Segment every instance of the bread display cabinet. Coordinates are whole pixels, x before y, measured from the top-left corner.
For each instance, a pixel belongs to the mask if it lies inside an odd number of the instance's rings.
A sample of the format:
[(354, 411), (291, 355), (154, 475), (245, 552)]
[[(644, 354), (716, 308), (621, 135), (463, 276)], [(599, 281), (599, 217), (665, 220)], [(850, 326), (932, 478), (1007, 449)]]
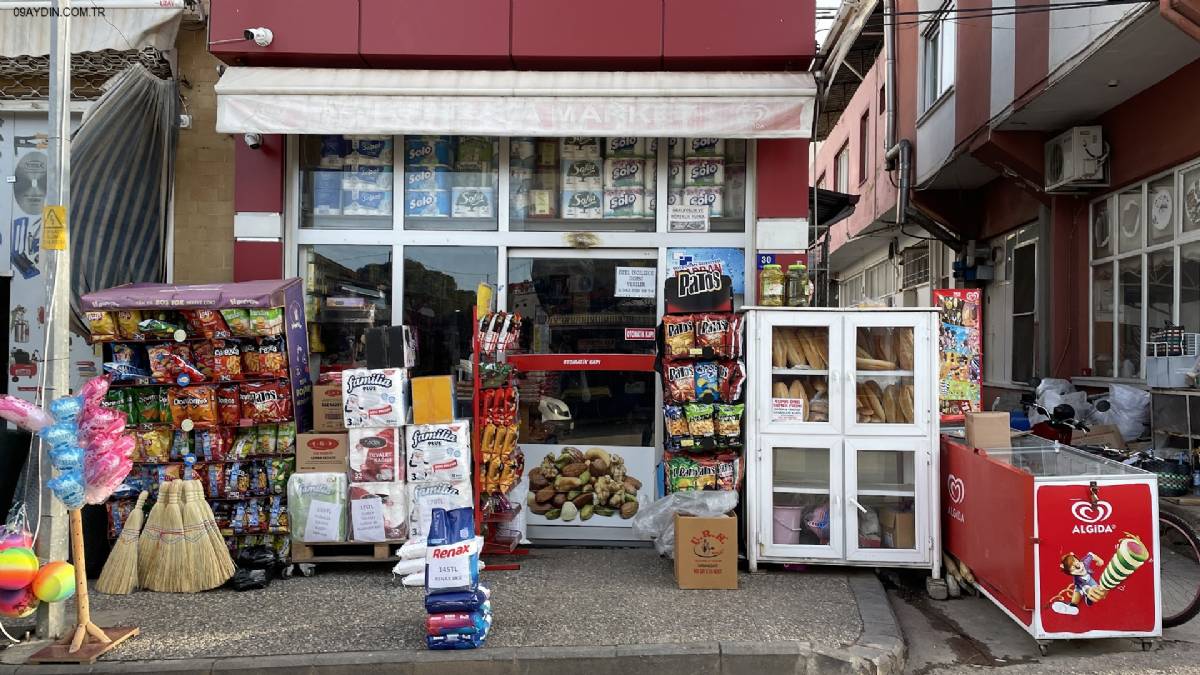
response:
[(752, 571), (760, 562), (785, 563), (795, 562), (930, 568), (937, 574), (940, 567), (940, 538), (937, 523), (937, 358), (938, 315), (936, 309), (753, 308), (746, 309), (749, 395), (746, 510), (748, 559)]

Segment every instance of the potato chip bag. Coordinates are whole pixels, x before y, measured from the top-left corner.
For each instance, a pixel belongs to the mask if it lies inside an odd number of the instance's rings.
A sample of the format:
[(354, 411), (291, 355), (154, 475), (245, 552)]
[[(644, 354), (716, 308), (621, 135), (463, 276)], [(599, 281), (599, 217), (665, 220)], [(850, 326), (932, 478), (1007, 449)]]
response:
[(195, 310), (186, 310), (182, 312), (190, 327), (192, 336), (201, 336), (211, 338), (226, 338), (232, 335), (220, 311), (209, 309), (197, 309)]
[(255, 308), (249, 309), (250, 327), (252, 334), (260, 336), (272, 336), (281, 334), (283, 330), (283, 307), (261, 309)]
[(716, 404), (715, 409), (715, 423), (718, 442), (722, 447), (733, 448), (742, 446), (742, 420), (745, 408), (745, 404)]
[(118, 310), (116, 314), (117, 329), (120, 337), (130, 340), (143, 340), (145, 337), (137, 325), (142, 321), (142, 313), (138, 310)]
[(85, 316), (88, 322), (92, 341), (104, 341), (113, 340), (118, 337), (118, 331), (116, 322), (113, 313), (105, 311), (86, 311)]
[(230, 340), (214, 340), (211, 344), (213, 361), (212, 366), (213, 378), (220, 381), (242, 380), (242, 352), (238, 343)]
[(695, 339), (696, 347), (703, 349), (706, 355), (719, 356), (725, 354), (727, 347), (726, 340), (729, 327), (729, 314), (702, 314), (695, 317)]
[(713, 419), (713, 404), (692, 403), (684, 407), (690, 434), (697, 439), (710, 439), (715, 437), (715, 429)]
[(194, 366), (209, 380), (216, 379), (215, 372), (215, 360), (213, 343), (208, 341), (197, 342), (192, 348), (192, 352), (194, 357)]
[(262, 455), (272, 455), (276, 453), (277, 433), (277, 427), (274, 425), (260, 425), (256, 427), (256, 441), (255, 454)]
[(690, 440), (690, 434), (683, 408), (677, 405), (664, 405), (664, 430), (668, 446), (677, 448), (682, 446), (684, 439)]
[(276, 453), (282, 455), (291, 455), (295, 453), (296, 435), (296, 424), (293, 420), (288, 422), (281, 422), (277, 427), (277, 436)]
[(663, 317), (665, 351), (668, 357), (680, 357), (690, 355), (692, 350), (695, 346), (695, 327), (691, 315), (669, 315)]
[(675, 403), (684, 403), (694, 401), (696, 392), (694, 368), (692, 362), (664, 362), (664, 368), (666, 399)]
[(693, 363), (695, 395), (695, 400), (710, 403), (720, 399), (719, 375), (717, 363), (710, 361), (703, 361)]
[(199, 428), (207, 428), (217, 424), (219, 417), (217, 410), (215, 387), (208, 385), (193, 385), (193, 386), (169, 388), (169, 403), (173, 425), (180, 427), (185, 420), (190, 420), (193, 426)]
[(141, 457), (140, 461), (151, 462), (165, 462), (169, 460), (171, 440), (172, 436), (170, 430), (165, 429), (156, 429), (140, 430), (135, 433), (137, 444), (135, 452)]
[(172, 440), (169, 454), (171, 461), (182, 461), (185, 456), (191, 453), (191, 445), (189, 432), (177, 430), (172, 433)]
[(250, 320), (249, 312), (245, 309), (221, 309), (220, 313), (232, 335), (240, 337), (248, 337), (253, 336)]
[(239, 390), (238, 385), (227, 385), (218, 387), (216, 393), (219, 419), (221, 425), (230, 426), (239, 426), (241, 418), (241, 412)]
[(283, 377), (287, 375), (287, 364), (286, 345), (282, 336), (261, 337), (257, 346), (258, 357), (257, 364), (258, 370), (256, 374), (267, 377)]
[(276, 382), (246, 383), (240, 384), (240, 393), (243, 418), (258, 423), (285, 421), (291, 418), (291, 402), (289, 385), (286, 380)]
[(164, 418), (160, 405), (158, 388), (154, 387), (131, 389), (135, 407), (137, 411), (136, 418), (138, 424), (156, 424), (167, 422)]

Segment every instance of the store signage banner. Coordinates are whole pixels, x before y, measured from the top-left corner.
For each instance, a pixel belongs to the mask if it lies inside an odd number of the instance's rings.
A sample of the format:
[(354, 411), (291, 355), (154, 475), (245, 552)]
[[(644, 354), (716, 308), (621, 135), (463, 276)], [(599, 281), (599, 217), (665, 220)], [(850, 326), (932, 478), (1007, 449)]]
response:
[(941, 310), (941, 321), (939, 335), (939, 389), (940, 411), (944, 422), (960, 417), (968, 412), (981, 411), (982, 353), (981, 333), (982, 323), (981, 291), (974, 289), (934, 289), (933, 294), (934, 306)]
[(657, 269), (653, 268), (639, 267), (615, 267), (615, 284), (614, 297), (625, 298), (655, 298), (657, 289), (656, 280)]

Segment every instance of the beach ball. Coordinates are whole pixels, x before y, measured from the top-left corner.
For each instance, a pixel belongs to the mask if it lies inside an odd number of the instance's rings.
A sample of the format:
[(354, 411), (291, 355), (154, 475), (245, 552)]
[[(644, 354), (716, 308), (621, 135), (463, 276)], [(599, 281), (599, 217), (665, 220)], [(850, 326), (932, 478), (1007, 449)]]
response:
[(34, 594), (31, 586), (14, 590), (0, 590), (0, 617), (15, 619), (28, 616), (36, 610), (39, 604), (38, 598)]
[(39, 600), (46, 602), (57, 602), (65, 600), (73, 596), (76, 590), (73, 564), (62, 561), (53, 561), (41, 567), (33, 581), (32, 586), (33, 591)]
[(31, 549), (24, 547), (13, 547), (0, 552), (0, 590), (16, 590), (26, 587), (32, 582), (38, 571), (38, 559)]
[(32, 548), (32, 535), (29, 531), (24, 529), (16, 530), (0, 529), (0, 551), (17, 547)]

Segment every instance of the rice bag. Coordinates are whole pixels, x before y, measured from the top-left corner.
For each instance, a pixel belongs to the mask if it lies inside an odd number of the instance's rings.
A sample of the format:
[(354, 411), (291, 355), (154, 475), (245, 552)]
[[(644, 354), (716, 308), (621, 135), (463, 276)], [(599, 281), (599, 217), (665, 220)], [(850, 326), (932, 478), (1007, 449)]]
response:
[(663, 317), (665, 350), (668, 357), (680, 357), (689, 356), (695, 346), (696, 332), (692, 317), (688, 315), (669, 315)]
[(367, 540), (360, 531), (360, 523), (356, 517), (355, 502), (367, 499), (379, 499), (383, 520), (383, 535), (385, 539), (405, 539), (408, 529), (408, 523), (406, 510), (407, 498), (404, 484), (399, 482), (367, 482), (363, 483), (351, 483), (349, 493), (353, 539), (358, 540)]
[(472, 507), (474, 498), (471, 484), (467, 482), (432, 481), (406, 484), (408, 500), (409, 537), (425, 539), (429, 529), (431, 513), (434, 508), (450, 509)]
[(288, 505), (292, 539), (303, 542), (345, 541), (347, 533), (347, 505), (348, 483), (344, 472), (324, 473), (295, 473), (288, 480)]
[(477, 589), (479, 578), (479, 559), (478, 550), (473, 550), (471, 543), (474, 539), (474, 509), (469, 507), (446, 510), (441, 508), (432, 509), (427, 541), (426, 564), (426, 593), (469, 592)]
[(220, 313), (230, 331), (234, 336), (243, 337), (249, 337), (255, 335), (252, 331), (249, 313), (247, 309), (221, 309)]
[(479, 585), (475, 590), (467, 592), (447, 592), (433, 593), (426, 595), (424, 604), (427, 613), (431, 614), (451, 612), (463, 612), (490, 611), (490, 591), (485, 585)]
[(453, 482), (469, 480), (471, 470), (471, 440), (468, 421), (462, 420), (447, 424), (425, 425), (409, 425), (405, 427), (405, 480), (411, 482), (432, 480)]
[(353, 482), (380, 482), (397, 480), (399, 476), (398, 432), (396, 428), (352, 428), (348, 430), (350, 479)]
[(482, 634), (490, 627), (490, 623), (482, 612), (450, 612), (451, 613), (428, 614), (426, 621), (426, 634), (430, 636), (457, 634), (461, 635)]
[(431, 650), (442, 650), (475, 649), (483, 646), (486, 640), (486, 632), (479, 634), (453, 634), (434, 636), (426, 636), (425, 639), (427, 648)]
[(394, 368), (380, 369), (353, 369), (342, 372), (342, 389), (344, 424), (346, 428), (395, 427), (406, 424), (408, 416), (407, 393), (407, 377), (404, 369)]
[(673, 403), (684, 403), (696, 401), (696, 385), (694, 365), (690, 362), (664, 362), (664, 371), (666, 399)]

